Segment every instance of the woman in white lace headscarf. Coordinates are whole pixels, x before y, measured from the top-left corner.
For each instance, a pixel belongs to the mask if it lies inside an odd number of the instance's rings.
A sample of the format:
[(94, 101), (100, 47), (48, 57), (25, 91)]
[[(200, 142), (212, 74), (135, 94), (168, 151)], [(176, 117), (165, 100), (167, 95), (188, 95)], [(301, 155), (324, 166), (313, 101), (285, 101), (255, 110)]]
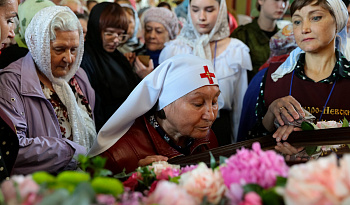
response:
[[(294, 131), (299, 130), (300, 123), (305, 120), (306, 113), (303, 108), (315, 116), (318, 121), (333, 120), (338, 121), (348, 117), (350, 110), (350, 105), (343, 99), (348, 93), (345, 88), (350, 87), (350, 63), (343, 55), (344, 47), (346, 43), (346, 36), (341, 32), (346, 27), (348, 16), (347, 8), (341, 0), (296, 0), (291, 4), (291, 9), (293, 28), (293, 32), (296, 42), (299, 47), (292, 52), (287, 60), (280, 67), (279, 64), (270, 64), (261, 85), (256, 111), (258, 116), (260, 126), (256, 126), (257, 130), (274, 133), (272, 137), (276, 138), (277, 144), (276, 149), (281, 152), (290, 155), (298, 153), (302, 148), (296, 148), (285, 142), (281, 140), (287, 140), (289, 135)], [(275, 124), (281, 125), (276, 129)]]
[(247, 70), (251, 70), (252, 66), (248, 47), (237, 39), (229, 38), (229, 27), (228, 23), (226, 1), (224, 0), (191, 0), (188, 9), (188, 17), (187, 21), (176, 40), (168, 42), (160, 55), (159, 60), (160, 63), (164, 61), (172, 56), (185, 53), (190, 53), (212, 61), (214, 65), (214, 69), (217, 76), (221, 92), (219, 99), (219, 112), (217, 120), (212, 127), (218, 139), (219, 145), (225, 145), (236, 141), (242, 105), (243, 97), (247, 88)]
[(73, 12), (68, 7), (52, 6), (40, 10), (34, 17), (26, 30), (25, 37), (29, 52), (26, 56), (11, 64), (0, 73), (0, 86), (4, 92), (0, 93), (0, 108), (4, 110), (15, 126), (20, 143), (20, 149), (14, 170), (18, 174), (28, 174), (37, 170), (44, 170), (49, 172), (56, 173), (64, 169), (76, 169), (76, 163), (72, 156), (79, 154), (85, 154), (92, 144), (96, 137), (96, 133), (93, 118), (93, 111), (95, 100), (95, 96), (84, 71), (79, 68), (83, 53), (83, 32), (79, 21)]

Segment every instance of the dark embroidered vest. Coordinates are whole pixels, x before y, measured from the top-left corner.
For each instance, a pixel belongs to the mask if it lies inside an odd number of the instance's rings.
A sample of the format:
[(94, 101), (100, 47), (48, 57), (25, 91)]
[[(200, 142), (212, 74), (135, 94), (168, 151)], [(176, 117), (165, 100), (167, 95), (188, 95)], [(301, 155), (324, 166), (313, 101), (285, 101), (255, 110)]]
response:
[[(333, 84), (311, 82), (303, 80), (294, 75), (291, 95), (308, 111), (315, 116), (318, 121), (328, 96), (332, 88)], [(345, 78), (338, 79), (322, 116), (322, 120), (333, 120), (338, 121), (343, 119), (344, 117), (350, 120), (350, 103), (349, 99), (350, 91), (349, 92), (350, 84), (350, 80)], [(275, 100), (289, 95), (291, 80), (293, 73), (289, 73), (282, 78), (275, 82), (272, 80), (271, 75), (278, 67), (281, 63), (272, 63), (267, 72), (264, 94), (265, 106), (267, 107)]]

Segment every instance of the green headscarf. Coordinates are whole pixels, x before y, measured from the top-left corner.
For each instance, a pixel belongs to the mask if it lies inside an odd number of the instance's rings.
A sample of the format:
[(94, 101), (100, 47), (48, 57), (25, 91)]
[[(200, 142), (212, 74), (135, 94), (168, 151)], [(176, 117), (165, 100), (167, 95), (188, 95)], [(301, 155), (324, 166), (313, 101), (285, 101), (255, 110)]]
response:
[(25, 32), (30, 22), (37, 12), (41, 10), (43, 8), (51, 6), (55, 6), (55, 5), (52, 1), (48, 0), (27, 0), (25, 1), (19, 5), (18, 9), (19, 23), (16, 33), (15, 39), (19, 47), (23, 47), (27, 48), (27, 46), (25, 40)]

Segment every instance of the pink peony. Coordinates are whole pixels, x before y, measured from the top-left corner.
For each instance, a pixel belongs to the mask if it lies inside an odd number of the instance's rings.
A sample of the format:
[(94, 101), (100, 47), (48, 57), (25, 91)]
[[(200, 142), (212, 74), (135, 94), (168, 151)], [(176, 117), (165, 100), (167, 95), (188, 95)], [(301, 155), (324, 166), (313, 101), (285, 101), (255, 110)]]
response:
[[(341, 169), (337, 165), (336, 155), (332, 155), (319, 159), (316, 161), (310, 161), (304, 164), (294, 165), (289, 171), (289, 175), (285, 191), (285, 195), (284, 197), (286, 204), (303, 204), (307, 205), (318, 204), (342, 204), (346, 201), (348, 202), (350, 194), (349, 186), (346, 184), (346, 180), (342, 176)], [(346, 170), (345, 176), (349, 174), (349, 170)]]
[(21, 201), (27, 201), (27, 198), (30, 197), (29, 200), (33, 200), (36, 201), (32, 198), (39, 192), (40, 187), (37, 183), (33, 181), (31, 176), (27, 176), (25, 177), (21, 175), (17, 175), (19, 176), (12, 176), (10, 180), (4, 181), (1, 185), (1, 189), (3, 193), (5, 201), (8, 204), (20, 204), (20, 203), (17, 199), (17, 190)]
[(274, 186), (276, 182), (276, 177), (279, 176), (286, 177), (288, 173), (288, 167), (285, 162), (283, 157), (279, 155), (273, 151), (261, 151), (260, 144), (256, 142), (252, 146), (252, 150), (250, 150), (243, 148), (241, 150), (237, 150), (237, 153), (226, 160), (226, 164), (220, 165), (220, 170), (225, 183), (227, 187), (230, 187), (230, 184), (235, 183), (242, 185), (253, 183), (258, 184), (264, 188), (269, 188)]
[(224, 194), (225, 188), (221, 174), (218, 169), (214, 170), (214, 171), (206, 166), (204, 163), (199, 163), (198, 167), (191, 171), (185, 173), (180, 176), (179, 183), (180, 187), (184, 188), (190, 194), (195, 197), (198, 204), (202, 201), (206, 196), (208, 201), (215, 204), (219, 202)]
[(119, 205), (138, 205), (145, 204), (142, 202), (146, 199), (145, 198), (142, 193), (138, 192), (131, 191), (127, 186), (124, 190), (124, 193), (119, 196), (119, 203), (116, 204)]
[(229, 189), (226, 190), (225, 195), (229, 200), (231, 202), (228, 204), (233, 205), (237, 205), (241, 202), (243, 197), (244, 191), (242, 186), (236, 183), (231, 183)]
[(188, 165), (186, 166), (181, 168), (181, 174), (183, 174), (187, 172), (191, 171), (197, 168), (199, 166), (197, 165), (189, 165), (191, 166)]
[(163, 204), (170, 205), (184, 205), (182, 204), (191, 205), (195, 205), (197, 204), (195, 199), (188, 193), (187, 193), (185, 189), (183, 189), (176, 184), (168, 181), (163, 180), (158, 183), (157, 187), (151, 195), (145, 200), (147, 202), (144, 204), (156, 204), (165, 205)]
[(176, 177), (180, 175), (180, 170), (175, 168), (171, 168), (169, 167), (167, 168), (166, 168), (160, 171), (157, 176), (156, 175), (157, 180), (169, 180), (169, 177)]
[(116, 201), (113, 195), (99, 194), (96, 195), (96, 199), (99, 205), (100, 204), (109, 205), (113, 205), (117, 202)]
[(246, 194), (244, 198), (244, 201), (239, 204), (240, 205), (262, 205), (262, 201), (261, 197), (256, 193), (254, 192), (250, 192)]

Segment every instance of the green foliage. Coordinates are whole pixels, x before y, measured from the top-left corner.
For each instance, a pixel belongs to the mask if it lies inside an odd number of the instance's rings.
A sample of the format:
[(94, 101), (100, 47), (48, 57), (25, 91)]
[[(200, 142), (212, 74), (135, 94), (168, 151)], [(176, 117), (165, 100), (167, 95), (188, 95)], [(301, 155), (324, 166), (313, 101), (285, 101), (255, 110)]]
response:
[(36, 173), (32, 174), (32, 179), (37, 183), (40, 185), (44, 183), (50, 184), (55, 183), (56, 179), (55, 176), (52, 175), (44, 171), (40, 171), (38, 172), (34, 172)]
[(104, 169), (105, 164), (107, 159), (102, 157), (98, 156), (91, 158), (87, 156), (83, 155), (79, 155), (78, 158), (79, 163), (79, 167), (85, 172), (89, 169), (91, 169), (94, 174), (94, 177), (103, 176), (108, 176), (112, 175), (112, 172), (110, 170)]
[(211, 169), (214, 169), (218, 166), (216, 162), (215, 158), (211, 152), (209, 152), (210, 156), (210, 165)]
[(229, 158), (222, 156), (220, 156), (219, 159), (219, 163), (222, 164), (226, 163), (226, 160)]
[(136, 170), (141, 174), (142, 180), (141, 182), (139, 179), (139, 183), (144, 186), (146, 187), (150, 187), (152, 183), (156, 180), (156, 175), (154, 171), (152, 170), (154, 169), (150, 169), (147, 167), (140, 167)]
[(314, 127), (311, 123), (304, 121), (301, 123), (301, 127), (303, 131), (310, 130), (314, 130)]
[(287, 182), (287, 178), (279, 176), (277, 176), (276, 179), (276, 186), (285, 187), (285, 186)]
[(75, 186), (82, 182), (86, 182), (90, 180), (90, 176), (89, 174), (84, 172), (70, 171), (66, 171), (59, 173), (56, 179), (56, 180), (58, 183), (62, 183), (71, 184)]
[(317, 146), (309, 146), (305, 147), (306, 154), (307, 153), (310, 157), (312, 155), (316, 152), (317, 148)]
[(342, 127), (349, 127), (349, 123), (347, 119), (344, 117)]
[(106, 194), (110, 194), (114, 196), (118, 196), (119, 194), (123, 193), (123, 184), (117, 179), (112, 178), (108, 177), (97, 177), (92, 180), (91, 185), (95, 191), (95, 192), (100, 193)]

